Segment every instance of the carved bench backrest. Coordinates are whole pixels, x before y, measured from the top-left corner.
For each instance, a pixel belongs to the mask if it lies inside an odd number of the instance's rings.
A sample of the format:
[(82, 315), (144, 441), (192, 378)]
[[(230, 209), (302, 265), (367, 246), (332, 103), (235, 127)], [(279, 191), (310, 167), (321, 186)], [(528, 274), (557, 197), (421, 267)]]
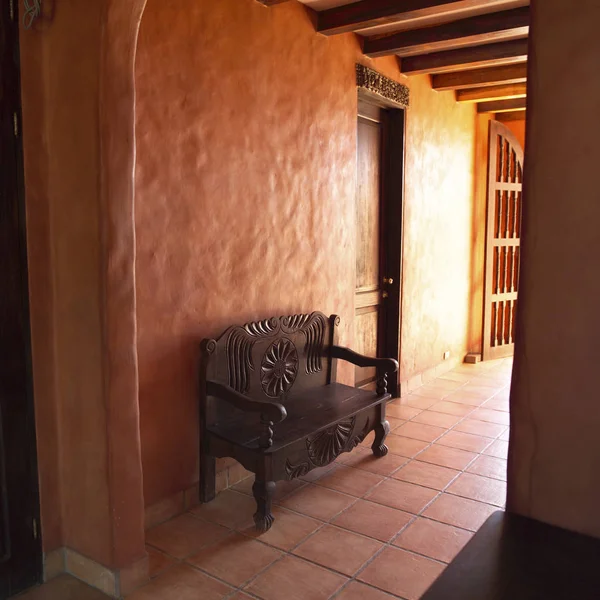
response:
[[(288, 405), (304, 391), (326, 385), (330, 374), (329, 348), (332, 342), (334, 330), (339, 320), (334, 316), (329, 318), (319, 312), (274, 318), (230, 327), (217, 340), (203, 340), (202, 372), (206, 371), (206, 379), (225, 384), (237, 391), (254, 399), (277, 402)], [(234, 417), (236, 412), (220, 403), (213, 404), (209, 399), (207, 405), (207, 418), (209, 422)]]

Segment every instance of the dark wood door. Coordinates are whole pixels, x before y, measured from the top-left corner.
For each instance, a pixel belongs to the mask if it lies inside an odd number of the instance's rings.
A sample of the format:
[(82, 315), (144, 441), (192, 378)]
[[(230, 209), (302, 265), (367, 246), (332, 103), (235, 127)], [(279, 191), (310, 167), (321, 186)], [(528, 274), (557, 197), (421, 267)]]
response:
[(1, 282), (0, 303), (0, 600), (40, 582), (42, 569), (41, 541), (39, 534), (39, 510), (31, 366), (23, 177), (23, 169), (20, 130), (20, 95), (18, 25), (17, 2), (0, 2), (0, 47), (1, 65), (0, 96), (0, 271)]
[(512, 132), (500, 122), (490, 121), (489, 137), (488, 184), (485, 277), (483, 345), (483, 360), (512, 356), (514, 349), (514, 337), (517, 305), (518, 301), (518, 286), (520, 267), (520, 245), (522, 202), (523, 150)]
[[(399, 351), (398, 346), (400, 287), (402, 188), (395, 185), (394, 178), (401, 177), (403, 169), (403, 111), (383, 108), (374, 104), (359, 100), (358, 108), (357, 141), (356, 245), (356, 268), (354, 342), (355, 349), (361, 354), (398, 358)], [(376, 376), (375, 369), (355, 367), (355, 384), (360, 387), (374, 388)], [(397, 382), (391, 382), (392, 393), (397, 393)]]

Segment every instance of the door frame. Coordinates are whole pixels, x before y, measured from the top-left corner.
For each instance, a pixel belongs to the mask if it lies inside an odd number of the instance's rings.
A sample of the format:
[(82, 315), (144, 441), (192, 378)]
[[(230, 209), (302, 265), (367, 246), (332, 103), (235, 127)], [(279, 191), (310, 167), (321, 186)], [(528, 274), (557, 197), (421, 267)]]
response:
[[(7, 47), (12, 49), (12, 61), (2, 62), (10, 65), (0, 84), (6, 86), (2, 96), (7, 105), (0, 113), (12, 114), (11, 127), (2, 126), (0, 134), (11, 137), (5, 144), (13, 146), (14, 152), (15, 179), (14, 186), (18, 223), (18, 259), (20, 307), (23, 323), (23, 345), (26, 376), (26, 385), (24, 412), (26, 437), (22, 442), (19, 466), (26, 472), (27, 490), (12, 491), (26, 505), (27, 519), (31, 518), (31, 523), (26, 525), (22, 523), (24, 533), (30, 536), (23, 545), (31, 555), (26, 564), (11, 565), (10, 580), (10, 594), (16, 594), (43, 581), (43, 552), (41, 535), (38, 460), (34, 400), (31, 330), (27, 244), (24, 165), (22, 127), (21, 76), (19, 36), (20, 32), (20, 15), (18, 3), (3, 2), (0, 8), (0, 24), (7, 43)], [(10, 502), (11, 491), (5, 485), (4, 492)]]
[[(380, 276), (393, 279), (393, 283), (385, 288), (389, 295), (379, 318), (378, 343), (378, 355), (400, 360), (401, 352), (402, 272), (403, 260), (404, 179), (405, 161), (405, 106), (375, 94), (368, 90), (358, 88), (358, 102), (374, 105), (382, 109), (382, 145), (380, 211)], [(400, 397), (400, 371), (389, 383), (389, 391), (393, 397)]]

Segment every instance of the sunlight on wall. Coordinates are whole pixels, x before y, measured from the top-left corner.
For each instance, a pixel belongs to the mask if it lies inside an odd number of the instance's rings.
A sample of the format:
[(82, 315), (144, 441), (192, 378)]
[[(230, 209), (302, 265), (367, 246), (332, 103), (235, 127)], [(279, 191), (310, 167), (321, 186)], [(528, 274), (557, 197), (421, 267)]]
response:
[[(413, 95), (407, 119), (405, 261), (402, 343), (402, 378), (440, 363), (448, 348), (456, 358), (466, 353), (470, 294), (470, 245), (472, 224), (474, 129), (474, 108), (457, 105), (452, 94), (431, 91), (427, 78), (403, 79), (393, 57), (371, 61), (364, 57), (353, 34), (327, 38), (317, 35), (302, 6), (290, 2), (268, 10), (251, 0), (198, 0), (191, 8), (187, 0), (149, 0), (141, 29), (137, 65), (137, 153), (136, 194), (138, 326), (141, 428), (146, 502), (147, 506), (192, 485), (197, 479), (197, 445), (196, 370), (199, 338), (216, 334), (230, 324), (268, 316), (317, 309), (342, 315), (341, 343), (351, 345), (355, 279), (356, 93), (355, 65), (358, 60), (410, 85)], [(352, 369), (341, 370), (342, 381), (351, 382)]]

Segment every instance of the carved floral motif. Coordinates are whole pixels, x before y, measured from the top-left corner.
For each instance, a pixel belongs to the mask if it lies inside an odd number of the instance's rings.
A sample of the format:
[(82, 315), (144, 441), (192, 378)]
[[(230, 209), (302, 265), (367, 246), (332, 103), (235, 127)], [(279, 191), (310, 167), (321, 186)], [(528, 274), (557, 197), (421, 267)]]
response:
[(371, 430), (370, 419), (367, 419), (364, 427), (362, 432), (355, 437), (350, 444), (350, 448), (352, 449), (362, 443), (367, 436)]
[(285, 467), (286, 475), (289, 480), (306, 475), (312, 468), (324, 466), (332, 462), (344, 451), (351, 451), (363, 441), (371, 430), (370, 419), (367, 419), (361, 432), (351, 437), (355, 426), (356, 417), (352, 417), (321, 432), (307, 439), (306, 443), (309, 460), (293, 464), (287, 459)]
[(266, 351), (262, 361), (260, 378), (263, 389), (266, 395), (270, 397), (277, 398), (289, 390), (293, 384), (296, 378), (298, 370), (298, 353), (292, 341), (286, 338), (280, 338), (271, 345)]
[[(255, 343), (262, 338), (274, 337), (281, 332), (292, 335), (300, 331), (305, 337), (304, 355), (306, 359), (306, 373), (310, 374), (322, 371), (322, 359), (327, 327), (327, 320), (323, 314), (315, 312), (308, 314), (301, 314), (253, 322), (233, 328), (228, 334), (226, 344), (226, 353), (228, 365), (228, 385), (238, 392), (245, 394), (249, 392), (251, 375), (254, 370), (252, 354)], [(213, 352), (216, 348), (216, 340), (214, 346), (208, 353)], [(261, 382), (263, 377), (261, 372)]]
[(305, 475), (309, 472), (311, 468), (309, 462), (303, 462), (296, 465), (293, 465), (288, 458), (286, 461), (285, 469), (288, 481)]
[(282, 319), (282, 329), (290, 334), (299, 331), (304, 334), (306, 341), (304, 351), (306, 358), (306, 374), (312, 374), (322, 371), (322, 359), (324, 344), (325, 333), (327, 326), (327, 321), (323, 314), (314, 312), (316, 313), (289, 316)]
[(273, 335), (279, 327), (279, 321), (275, 318), (260, 321), (248, 323), (241, 327), (234, 328), (228, 336), (226, 349), (228, 362), (228, 385), (240, 393), (247, 393), (250, 383), (250, 372), (254, 370), (252, 359), (252, 349), (257, 338)]
[(307, 438), (306, 442), (309, 457), (312, 463), (317, 467), (326, 465), (332, 462), (344, 449), (347, 445), (353, 430), (356, 417), (352, 417)]

